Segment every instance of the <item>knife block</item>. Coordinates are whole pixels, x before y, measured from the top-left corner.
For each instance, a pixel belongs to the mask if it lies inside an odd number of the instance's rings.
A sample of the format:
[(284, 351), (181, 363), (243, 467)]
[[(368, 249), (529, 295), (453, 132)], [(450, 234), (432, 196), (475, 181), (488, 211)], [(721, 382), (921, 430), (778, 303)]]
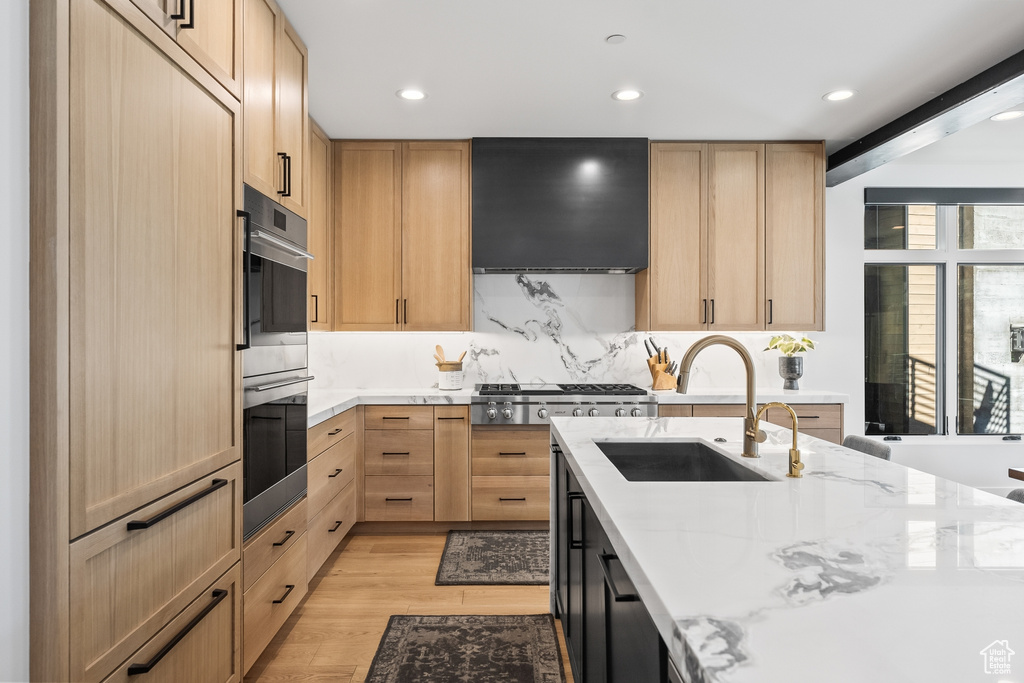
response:
[(654, 391), (675, 389), (677, 385), (677, 378), (673, 375), (665, 372), (669, 365), (668, 359), (666, 354), (666, 363), (660, 363), (656, 362), (655, 357), (649, 358), (648, 361), (649, 369), (652, 375), (652, 388)]

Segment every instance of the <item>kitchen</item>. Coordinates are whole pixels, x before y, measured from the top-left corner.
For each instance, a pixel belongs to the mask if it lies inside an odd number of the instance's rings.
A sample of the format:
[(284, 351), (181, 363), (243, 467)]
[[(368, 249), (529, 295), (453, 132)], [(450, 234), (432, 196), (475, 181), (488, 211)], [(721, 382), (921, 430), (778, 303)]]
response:
[[(559, 341), (537, 335), (538, 342), (530, 341), (530, 321), (561, 323), (563, 331), (579, 325), (568, 345), (571, 349), (588, 348), (579, 367), (627, 344), (634, 315), (634, 275), (593, 275), (529, 276), (528, 281), (517, 281), (514, 275), (481, 275), (474, 277), (473, 332), (428, 333), (316, 332), (310, 335), (310, 370), (327, 389), (331, 386), (378, 390), (430, 387), (436, 379), (431, 358), (434, 345), (439, 343), (450, 352), (469, 348), (478, 365), (467, 364), (467, 382), (510, 379), (501, 375), (511, 369), (521, 381), (579, 379), (562, 364)], [(917, 164), (896, 162), (872, 172), (868, 180), (853, 180), (826, 191), (825, 291), (827, 331), (810, 335), (819, 342), (819, 349), (807, 356), (804, 386), (848, 395), (845, 416), (846, 431), (854, 434), (864, 412), (861, 367), (863, 327), (861, 308), (862, 259), (848, 256), (862, 252), (863, 187), (868, 186), (903, 185), (948, 186), (952, 185), (1013, 186), (1024, 184), (1019, 162), (1007, 156), (1000, 162), (948, 164), (930, 160)], [(929, 88), (940, 92), (1001, 59), (998, 40), (991, 40), (987, 53), (974, 55), (972, 64), (964, 64), (954, 55), (944, 55), (950, 69), (934, 69), (933, 85), (914, 84), (919, 90), (889, 104), (890, 112), (877, 112), (846, 124), (850, 134), (862, 134), (924, 100)], [(625, 133), (660, 139), (809, 139), (809, 133), (774, 134), (762, 128), (720, 133), (710, 126), (663, 131), (635, 120), (620, 107), (609, 116), (629, 118)], [(479, 130), (471, 127), (458, 134), (439, 128), (430, 133), (408, 104), (395, 99), (390, 79), (385, 96), (401, 107), (398, 120), (385, 132), (352, 133), (352, 137), (413, 139), (439, 137), (465, 139)], [(725, 349), (720, 355), (709, 349), (700, 360), (714, 370), (694, 379), (695, 388), (741, 388), (744, 380), (740, 364)], [(770, 390), (778, 381), (775, 354), (759, 353), (770, 335), (746, 332), (737, 335), (756, 356), (760, 389)], [(13, 679), (24, 678), (28, 605), (13, 610), (10, 644), (22, 643), (2, 660), (14, 662)], [(646, 373), (641, 343), (636, 337), (612, 370), (621, 374), (608, 380), (641, 384)], [(21, 425), (21, 441), (11, 445), (10, 452), (27, 452), (27, 415), (23, 406), (28, 390), (28, 377), (12, 370), (12, 377), (23, 377), (9, 414), (25, 416), (14, 425), (13, 439)], [(1007, 460), (997, 453), (985, 461), (986, 475), (975, 483), (988, 488), (1010, 487), (1005, 478)], [(677, 357), (702, 335), (695, 333), (655, 334)], [(19, 487), (12, 490), (10, 519), (26, 519), (27, 464)], [(543, 134), (597, 136), (608, 131), (586, 117), (575, 127)], [(544, 281), (565, 305), (539, 304), (525, 297)], [(975, 476), (974, 464), (965, 466), (952, 456), (939, 458), (947, 476)], [(618, 27), (597, 34), (597, 47), (609, 51), (632, 46), (641, 34), (622, 28), (628, 41), (620, 46), (600, 44), (604, 37)], [(317, 89), (310, 85), (311, 113), (325, 126), (331, 107), (316, 107)], [(478, 132), (483, 135), (530, 135), (531, 129), (508, 126)], [(15, 586), (27, 584), (27, 562), (10, 567)], [(819, 116), (841, 118), (840, 109), (825, 109), (817, 87), (814, 97)], [(637, 104), (654, 108), (658, 94), (647, 86), (647, 93)], [(12, 313), (27, 324), (29, 312), (20, 298)], [(1013, 22), (1003, 16), (1002, 26), (986, 28), (1013, 34)], [(349, 137), (346, 127), (328, 127), (332, 137)], [(436, 106), (445, 99), (436, 91), (422, 104)], [(387, 370), (370, 361), (383, 354), (388, 358)], [(310, 51), (311, 80), (316, 70), (316, 52)], [(298, 21), (297, 8), (284, 4), (289, 17)], [(311, 35), (303, 25), (298, 33), (313, 46)], [(612, 102), (602, 90), (601, 105), (627, 106)], [(536, 365), (527, 368), (518, 357), (529, 357)], [(12, 272), (26, 273), (26, 264), (19, 262)], [(529, 121), (525, 113), (513, 111), (518, 121)], [(830, 141), (846, 134), (819, 134)], [(27, 336), (22, 343), (22, 358), (27, 358)], [(21, 117), (23, 129), (27, 132), (28, 120)], [(11, 25), (24, 27), (25, 18)], [(527, 333), (503, 331), (502, 326)]]

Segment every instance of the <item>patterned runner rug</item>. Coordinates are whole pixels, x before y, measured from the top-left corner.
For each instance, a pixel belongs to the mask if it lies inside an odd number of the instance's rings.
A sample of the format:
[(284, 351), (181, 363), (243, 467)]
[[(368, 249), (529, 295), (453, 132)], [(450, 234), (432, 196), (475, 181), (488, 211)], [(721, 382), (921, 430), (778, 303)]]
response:
[(565, 679), (553, 618), (550, 614), (535, 615), (490, 615), (428, 616), (398, 615), (391, 616), (366, 678), (366, 683), (563, 683)]
[(435, 581), (435, 585), (548, 585), (550, 576), (549, 535), (547, 531), (453, 531), (449, 532)]

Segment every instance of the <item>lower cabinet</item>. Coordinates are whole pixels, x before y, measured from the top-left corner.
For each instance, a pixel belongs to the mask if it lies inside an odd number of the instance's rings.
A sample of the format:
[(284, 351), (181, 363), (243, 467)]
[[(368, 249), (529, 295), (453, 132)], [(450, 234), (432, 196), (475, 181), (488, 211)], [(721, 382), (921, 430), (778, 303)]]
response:
[[(843, 404), (809, 404), (795, 403), (790, 405), (798, 417), (798, 432), (836, 443), (841, 443), (844, 435), (843, 420)], [(744, 417), (745, 407), (741, 404), (665, 404), (659, 406), (659, 417)], [(762, 418), (769, 423), (791, 428), (791, 418), (786, 410), (778, 408), (770, 408)]]
[(550, 507), (549, 432), (547, 426), (513, 428), (498, 426), (477, 426), (472, 429), (472, 520), (512, 521), (548, 520)]
[(554, 446), (551, 457), (555, 458), (557, 523), (554, 528), (555, 566), (555, 609), (562, 624), (574, 679), (591, 683), (666, 683), (669, 679), (669, 664), (665, 646), (641, 599), (618, 558), (601, 524), (560, 451)]

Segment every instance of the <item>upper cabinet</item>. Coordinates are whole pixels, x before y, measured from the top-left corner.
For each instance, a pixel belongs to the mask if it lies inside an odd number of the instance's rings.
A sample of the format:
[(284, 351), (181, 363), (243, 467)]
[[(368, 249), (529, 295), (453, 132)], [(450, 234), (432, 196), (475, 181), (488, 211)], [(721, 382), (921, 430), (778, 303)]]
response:
[(243, 91), (244, 131), (244, 181), (303, 217), (307, 217), (309, 194), (307, 185), (308, 167), (307, 51), (301, 40), (291, 27), (283, 13), (273, 0), (244, 0), (244, 72)]
[(242, 0), (131, 0), (138, 7), (169, 35), (201, 65), (238, 99), (241, 94), (241, 71), (242, 57), (241, 30)]
[(310, 119), (309, 165), (310, 169), (309, 182), (310, 199), (307, 231), (309, 251), (316, 257), (309, 263), (308, 280), (309, 295), (308, 310), (309, 330), (330, 331), (331, 326), (333, 299), (333, 199), (331, 142), (319, 126)]
[(470, 330), (471, 275), (469, 241), (470, 188), (469, 183), (470, 147), (468, 141), (378, 142), (344, 141), (334, 143), (335, 285), (334, 330)]
[(811, 331), (823, 329), (823, 219), (824, 149), (821, 143), (664, 143), (651, 144), (651, 266), (637, 278), (637, 329), (745, 331), (779, 329)]

